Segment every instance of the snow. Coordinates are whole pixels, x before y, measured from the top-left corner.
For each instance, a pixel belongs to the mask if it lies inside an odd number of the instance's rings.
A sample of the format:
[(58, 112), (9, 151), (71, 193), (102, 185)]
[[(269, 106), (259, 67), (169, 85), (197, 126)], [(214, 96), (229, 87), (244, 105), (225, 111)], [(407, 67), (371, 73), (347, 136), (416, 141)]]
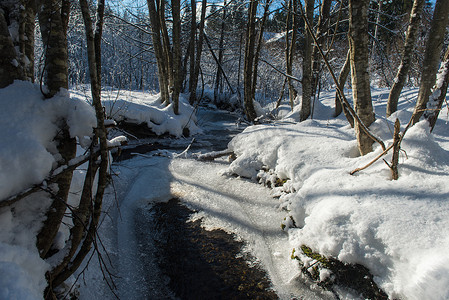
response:
[[(117, 122), (124, 121), (136, 124), (145, 123), (150, 130), (159, 135), (167, 133), (176, 137), (182, 137), (184, 127), (189, 129), (190, 134), (195, 134), (201, 131), (196, 125), (196, 119), (193, 108), (188, 102), (187, 98), (181, 94), (179, 101), (179, 115), (175, 115), (173, 111), (173, 103), (166, 106), (161, 101), (160, 94), (153, 94), (148, 92), (130, 91), (122, 91), (106, 90), (102, 92), (102, 102), (104, 106), (107, 117)], [(84, 96), (82, 91), (73, 91), (80, 96)], [(89, 91), (83, 92), (87, 95)]]
[[(96, 124), (96, 118), (92, 108), (84, 101), (74, 98), (69, 99), (67, 91), (62, 91), (49, 100), (43, 98), (38, 86), (28, 82), (15, 81), (12, 85), (0, 90), (0, 145), (0, 201), (29, 188), (33, 185), (43, 183), (43, 188), (47, 188), (44, 180), (57, 163), (58, 157), (54, 139), (62, 119), (67, 120), (70, 135), (80, 140), (86, 141), (86, 137), (90, 137)], [(51, 201), (45, 193), (38, 192), (24, 198), (12, 205), (0, 208), (0, 226), (2, 230), (0, 234), (0, 278), (0, 299), (41, 299), (46, 285), (45, 272), (50, 269), (49, 264), (40, 258), (36, 246), (36, 237)], [(84, 146), (90, 145), (85, 142)]]
[[(334, 92), (328, 92), (316, 102), (313, 120), (297, 123), (299, 105), (290, 113), (288, 107), (279, 108), (283, 119), (271, 124), (251, 126), (235, 137), (228, 146), (238, 157), (230, 165), (223, 159), (213, 162), (199, 162), (190, 158), (186, 151), (182, 156), (162, 151), (161, 156), (141, 155), (114, 166), (111, 174), (119, 176), (107, 191), (100, 231), (104, 247), (110, 251), (114, 271), (118, 276), (118, 293), (121, 299), (171, 298), (166, 281), (160, 273), (154, 260), (148, 259), (148, 265), (140, 265), (138, 246), (140, 241), (135, 232), (136, 218), (152, 218), (142, 213), (150, 204), (177, 196), (185, 204), (198, 211), (191, 219), (201, 219), (205, 229), (222, 228), (245, 242), (245, 248), (267, 272), (275, 290), (282, 299), (289, 299), (294, 295), (302, 295), (307, 299), (326, 299), (332, 296), (313, 287), (300, 273), (298, 262), (291, 259), (292, 251), (306, 245), (315, 251), (348, 263), (361, 263), (369, 269), (378, 285), (392, 298), (407, 299), (449, 299), (449, 293), (449, 185), (449, 142), (448, 113), (445, 107), (432, 135), (426, 122), (422, 121), (410, 128), (403, 140), (398, 180), (392, 182), (389, 168), (381, 160), (352, 176), (348, 172), (366, 164), (383, 151), (375, 144), (374, 151), (362, 157), (358, 155), (354, 133), (343, 116), (333, 119)], [(80, 91), (72, 94), (70, 102), (66, 91), (44, 101), (37, 86), (27, 82), (17, 82), (0, 91), (0, 196), (2, 200), (43, 181), (57, 165), (56, 145), (53, 140), (62, 118), (66, 118), (70, 133), (84, 147), (88, 146), (96, 123), (93, 111)], [(35, 246), (37, 234), (51, 200), (41, 192), (25, 198), (10, 207), (0, 208), (0, 299), (40, 299), (46, 285), (45, 274), (51, 262), (40, 259)], [(193, 111), (184, 98), (180, 98), (180, 115), (174, 115), (172, 107), (161, 104), (157, 95), (138, 92), (118, 92), (117, 97), (105, 97), (106, 114), (117, 122), (124, 120), (136, 123), (146, 123), (154, 132), (181, 136), (186, 125), (192, 134), (198, 132)], [(377, 119), (370, 129), (390, 145), (394, 120), (399, 117), (403, 129), (410, 118), (417, 95), (417, 89), (404, 90), (399, 105), (399, 110), (388, 119), (384, 115), (388, 91), (372, 89), (372, 97)], [(81, 299), (112, 298), (96, 263), (92, 261), (85, 275), (87, 286), (81, 287)], [(69, 203), (76, 206), (85, 170), (75, 171)], [(58, 247), (62, 249), (69, 232), (65, 226), (59, 234)], [(277, 181), (285, 184), (270, 189), (246, 178), (273, 185)], [(332, 276), (330, 270), (322, 269), (319, 277), (323, 280)], [(342, 291), (342, 298), (358, 298), (347, 291)], [(111, 146), (123, 142), (123, 137), (110, 140)], [(149, 256), (156, 250), (150, 247), (145, 254)], [(391, 153), (384, 160), (391, 161)]]
[[(78, 141), (77, 156), (68, 165), (80, 164), (85, 158), (85, 152), (92, 140), (93, 131), (97, 124), (95, 113), (89, 102), (89, 98), (78, 91), (71, 94), (63, 90), (51, 99), (43, 99), (39, 86), (28, 82), (16, 81), (11, 85), (0, 90), (0, 162), (0, 201), (4, 201), (19, 193), (29, 189), (39, 183), (43, 189), (56, 187), (47, 185), (46, 180), (48, 176), (57, 174), (68, 166), (57, 166), (60, 158), (54, 139), (65, 120), (71, 137)], [(46, 285), (45, 273), (56, 263), (56, 255), (46, 260), (41, 259), (36, 248), (36, 237), (46, 217), (45, 215), (52, 201), (45, 192), (36, 192), (9, 206), (0, 207), (0, 287), (0, 299), (41, 299)], [(193, 108), (182, 98), (180, 104), (180, 115), (175, 115), (171, 106), (165, 107), (158, 103), (158, 96), (140, 93), (131, 93), (132, 102), (119, 98), (120, 104), (130, 108), (128, 116), (122, 109), (114, 109), (115, 102), (105, 100), (105, 106), (120, 120), (128, 118), (137, 122), (147, 122), (155, 132), (161, 134), (167, 132), (179, 137), (184, 127), (189, 128), (191, 133), (200, 132), (194, 123)], [(76, 207), (79, 203), (80, 192), (83, 186), (86, 166), (82, 165), (74, 173), (67, 203), (72, 207)], [(72, 221), (69, 210), (58, 233), (54, 245), (58, 249), (63, 249), (66, 245)], [(126, 137), (116, 136), (108, 141), (110, 148), (126, 142)], [(115, 120), (108, 120), (107, 125), (115, 125)], [(132, 208), (125, 210), (124, 215), (132, 213)], [(165, 181), (163, 175), (159, 181)]]
[(51, 99), (44, 100), (38, 86), (30, 83), (18, 81), (0, 91), (0, 127), (2, 131), (0, 138), (0, 186), (0, 199), (4, 199), (26, 188), (43, 181), (55, 164), (56, 145), (53, 140), (56, 135), (61, 118), (65, 118), (69, 127), (70, 135), (84, 141), (86, 136), (91, 136), (93, 127), (96, 126), (96, 119), (93, 111), (87, 103), (74, 97), (67, 102), (68, 92), (62, 92)]
[[(407, 153), (400, 153), (399, 180), (392, 182), (389, 168), (380, 161), (351, 177), (349, 172), (368, 163), (382, 151), (378, 145), (373, 146), (375, 151), (363, 157), (358, 156), (353, 131), (341, 117), (336, 119), (331, 118), (333, 96), (330, 94), (321, 101), (328, 109), (322, 108), (316, 119), (294, 124), (277, 124), (252, 126), (233, 139), (228, 148), (234, 151), (238, 157), (225, 172), (264, 181), (271, 180), (275, 177), (286, 180), (285, 186), (273, 189), (273, 194), (280, 195), (280, 206), (285, 208), (296, 223), (296, 229), (286, 221), (291, 249), (299, 249), (303, 244), (324, 255), (334, 257), (344, 262), (364, 264), (371, 271), (378, 285), (386, 291), (391, 298), (410, 299), (447, 299), (449, 295), (449, 255), (446, 250), (449, 246), (449, 203), (447, 199), (449, 188), (446, 183), (449, 178), (449, 162), (447, 124), (439, 121), (436, 134), (430, 134), (428, 124), (423, 120), (408, 131), (401, 147)], [(408, 104), (407, 99), (401, 98), (400, 105), (403, 109), (387, 120), (381, 115), (371, 127), (375, 134), (382, 137), (389, 145), (392, 141), (390, 130), (396, 117), (400, 116), (403, 127), (411, 114), (413, 106)], [(376, 113), (384, 114), (388, 92), (374, 89), (373, 96)], [(391, 161), (391, 155), (386, 155), (386, 161)], [(261, 167), (270, 172), (260, 172)]]

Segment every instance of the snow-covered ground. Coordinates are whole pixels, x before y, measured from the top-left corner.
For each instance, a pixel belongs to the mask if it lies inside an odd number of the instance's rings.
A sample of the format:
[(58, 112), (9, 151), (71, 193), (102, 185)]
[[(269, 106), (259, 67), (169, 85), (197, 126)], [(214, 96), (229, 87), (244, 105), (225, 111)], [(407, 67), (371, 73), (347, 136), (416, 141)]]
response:
[[(330, 295), (301, 285), (298, 262), (291, 259), (292, 250), (304, 244), (321, 254), (337, 258), (344, 262), (360, 263), (369, 268), (379, 286), (392, 298), (409, 299), (449, 299), (449, 185), (449, 135), (447, 108), (443, 110), (434, 132), (430, 134), (425, 122), (420, 122), (408, 131), (403, 142), (399, 170), (399, 180), (391, 181), (389, 168), (380, 160), (370, 167), (352, 176), (348, 172), (368, 163), (382, 151), (376, 144), (373, 152), (363, 157), (358, 156), (354, 133), (343, 117), (333, 118), (333, 93), (323, 95), (316, 105), (313, 120), (297, 123), (298, 112), (288, 113), (288, 109), (281, 108), (282, 120), (268, 125), (250, 126), (227, 145), (238, 157), (229, 165), (223, 160), (213, 163), (204, 163), (163, 153), (166, 157), (140, 156), (113, 166), (113, 174), (118, 175), (105, 198), (105, 211), (100, 232), (113, 264), (111, 270), (117, 275), (118, 295), (125, 299), (171, 297), (154, 263), (147, 259), (148, 265), (139, 265), (138, 240), (133, 231), (135, 214), (154, 201), (165, 201), (174, 196), (180, 197), (183, 202), (199, 211), (195, 217), (202, 217), (205, 228), (221, 228), (234, 233), (247, 243), (246, 251), (250, 251), (267, 271), (276, 291), (284, 298), (299, 294), (307, 299), (321, 299)], [(27, 83), (15, 83), (12, 87), (0, 90), (1, 119), (0, 179), (2, 199), (42, 181), (55, 165), (53, 137), (57, 128), (54, 124), (61, 117), (68, 117), (71, 134), (87, 145), (93, 124), (92, 111), (83, 101), (42, 100), (37, 87)], [(44, 273), (50, 266), (40, 258), (35, 247), (35, 236), (49, 201), (40, 194), (17, 202), (13, 209), (0, 208), (0, 298), (39, 299), (45, 286)], [(186, 105), (179, 117), (162, 107), (154, 112), (157, 96), (141, 93), (128, 93), (133, 97), (113, 99), (109, 108), (119, 107), (120, 118), (149, 124), (153, 128), (179, 136), (183, 127), (190, 123), (191, 108)], [(391, 143), (393, 123), (397, 116), (404, 127), (410, 117), (417, 93), (416, 89), (403, 91), (398, 112), (388, 119), (384, 117), (388, 90), (372, 90), (377, 120), (370, 128), (387, 143)], [(96, 262), (92, 260), (88, 270), (80, 279), (82, 299), (112, 298)], [(234, 178), (231, 174), (265, 182), (280, 179), (285, 185), (271, 190), (246, 179)], [(286, 226), (286, 231), (281, 231), (281, 222)], [(150, 272), (155, 276), (141, 276)], [(150, 256), (154, 249), (147, 249)]]
[[(189, 129), (189, 134), (195, 134), (201, 131), (196, 125), (196, 117), (193, 107), (189, 105), (188, 100), (184, 95), (180, 95), (179, 104), (179, 115), (173, 114), (173, 104), (166, 106), (161, 101), (159, 94), (148, 92), (117, 90), (109, 88), (105, 88), (101, 93), (102, 103), (105, 109), (106, 116), (118, 122), (123, 121), (136, 124), (146, 124), (151, 131), (158, 135), (166, 133), (178, 137), (182, 137), (184, 128)], [(74, 96), (90, 99), (90, 90), (88, 87), (83, 89), (81, 85), (78, 90), (71, 91)]]
[[(280, 196), (280, 205), (286, 208), (296, 223), (296, 227), (292, 226), (292, 222), (286, 222), (290, 241), (290, 250), (305, 245), (324, 255), (334, 257), (344, 262), (362, 264), (369, 268), (379, 286), (386, 291), (391, 298), (408, 299), (449, 299), (449, 293), (449, 188), (449, 159), (448, 116), (446, 107), (442, 112), (434, 132), (430, 135), (427, 123), (422, 121), (410, 129), (403, 140), (399, 171), (399, 180), (392, 182), (389, 168), (380, 160), (370, 167), (352, 176), (348, 173), (354, 169), (365, 165), (382, 152), (380, 146), (374, 144), (374, 152), (362, 157), (358, 156), (354, 132), (343, 118), (332, 119), (333, 95), (323, 96), (316, 109), (314, 119), (300, 123), (260, 125), (249, 127), (229, 144), (229, 148), (235, 152), (238, 158), (229, 166), (228, 173), (274, 182), (276, 177), (286, 181), (283, 187), (275, 188), (273, 193)], [(399, 106), (400, 110), (388, 119), (384, 118), (388, 91), (374, 90), (373, 97), (377, 120), (370, 128), (387, 143), (391, 145), (393, 123), (397, 117), (401, 122), (403, 128), (410, 118), (418, 90), (405, 90)], [(391, 154), (384, 157), (391, 162)], [(260, 172), (261, 168), (269, 171)]]

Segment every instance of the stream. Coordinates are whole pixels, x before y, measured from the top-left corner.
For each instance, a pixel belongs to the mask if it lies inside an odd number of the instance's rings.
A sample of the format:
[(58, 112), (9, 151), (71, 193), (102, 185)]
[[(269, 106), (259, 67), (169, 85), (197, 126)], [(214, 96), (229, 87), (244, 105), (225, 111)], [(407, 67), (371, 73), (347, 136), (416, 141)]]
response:
[[(313, 286), (301, 275), (296, 261), (290, 259), (292, 249), (289, 244), (287, 235), (279, 226), (286, 213), (277, 209), (277, 200), (271, 197), (270, 190), (254, 182), (222, 175), (228, 163), (225, 157), (214, 162), (201, 162), (194, 159), (167, 157), (164, 153), (180, 153), (190, 145), (189, 153), (224, 150), (232, 137), (244, 129), (238, 125), (238, 117), (230, 113), (202, 109), (198, 115), (198, 122), (205, 133), (187, 139), (147, 139), (139, 141), (140, 146), (132, 145), (124, 149), (113, 165), (113, 183), (105, 196), (105, 215), (100, 230), (102, 245), (109, 255), (102, 255), (109, 272), (115, 276), (109, 285), (116, 285), (115, 294), (119, 299), (333, 299), (331, 295)], [(109, 299), (114, 297), (102, 275), (105, 269), (96, 260), (83, 275), (85, 284), (80, 289), (82, 299)]]

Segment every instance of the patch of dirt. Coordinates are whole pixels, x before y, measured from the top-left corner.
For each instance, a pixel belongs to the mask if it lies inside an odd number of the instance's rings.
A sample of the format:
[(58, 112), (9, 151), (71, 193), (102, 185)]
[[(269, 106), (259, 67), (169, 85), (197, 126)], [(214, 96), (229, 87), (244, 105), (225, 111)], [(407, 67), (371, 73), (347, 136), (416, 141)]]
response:
[(182, 299), (278, 299), (277, 295), (270, 289), (270, 283), (264, 271), (256, 266), (250, 267), (247, 262), (251, 257), (242, 257), (241, 252), (243, 243), (235, 241), (233, 236), (221, 230), (207, 231), (201, 227), (201, 219), (194, 222), (188, 222), (189, 218), (193, 211), (182, 205), (178, 199), (173, 199), (166, 203), (160, 203), (151, 207), (150, 212), (154, 218), (157, 234), (152, 235), (158, 250), (157, 255), (160, 269), (170, 279), (169, 286), (176, 296)]

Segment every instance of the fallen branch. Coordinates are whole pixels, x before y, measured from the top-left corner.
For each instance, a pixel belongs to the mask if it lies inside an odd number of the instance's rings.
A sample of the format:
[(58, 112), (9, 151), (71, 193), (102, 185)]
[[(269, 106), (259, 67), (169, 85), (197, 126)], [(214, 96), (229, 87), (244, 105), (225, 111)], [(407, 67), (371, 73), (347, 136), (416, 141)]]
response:
[(235, 155), (233, 151), (231, 150), (225, 149), (227, 150), (217, 151), (211, 152), (199, 155), (198, 158), (199, 160), (206, 161), (212, 161), (217, 158), (230, 155), (230, 156), (235, 157)]
[(354, 169), (354, 170), (350, 172), (350, 175), (354, 175), (355, 173), (365, 169), (372, 165), (372, 164), (378, 160), (383, 156), (386, 155), (389, 150), (393, 148), (394, 144), (392, 144), (387, 148), (380, 154), (374, 159), (366, 165), (362, 167)]

